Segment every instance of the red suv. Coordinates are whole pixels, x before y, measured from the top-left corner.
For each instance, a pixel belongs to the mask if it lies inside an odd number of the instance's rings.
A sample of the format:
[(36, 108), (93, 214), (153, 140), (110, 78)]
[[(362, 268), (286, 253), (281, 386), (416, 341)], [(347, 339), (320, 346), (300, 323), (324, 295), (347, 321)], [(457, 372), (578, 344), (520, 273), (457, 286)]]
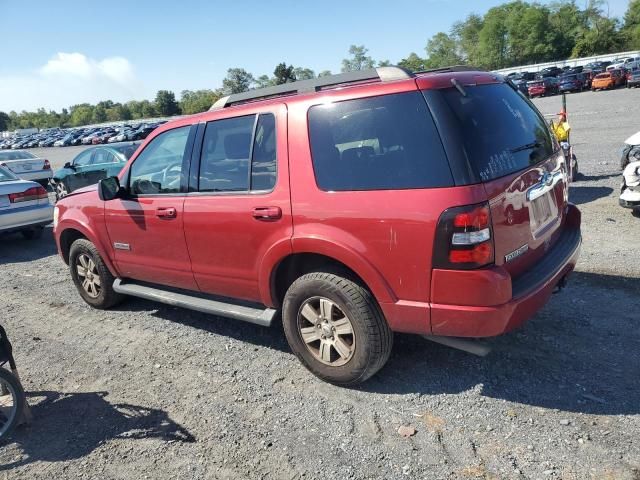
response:
[(365, 381), (385, 364), (392, 348), (392, 332), (451, 337), (490, 337), (516, 328), (539, 310), (574, 268), (581, 244), (579, 209), (568, 202), (567, 169), (562, 152), (541, 115), (527, 99), (501, 77), (485, 72), (454, 68), (415, 75), (393, 66), (302, 81), (233, 95), (219, 100), (209, 112), (175, 120), (156, 129), (134, 154), (120, 174), (73, 193), (57, 203), (54, 224), (58, 248), (84, 301), (97, 308), (109, 308), (128, 294), (268, 326), (281, 317), (288, 343), (304, 365), (320, 378), (340, 385)]

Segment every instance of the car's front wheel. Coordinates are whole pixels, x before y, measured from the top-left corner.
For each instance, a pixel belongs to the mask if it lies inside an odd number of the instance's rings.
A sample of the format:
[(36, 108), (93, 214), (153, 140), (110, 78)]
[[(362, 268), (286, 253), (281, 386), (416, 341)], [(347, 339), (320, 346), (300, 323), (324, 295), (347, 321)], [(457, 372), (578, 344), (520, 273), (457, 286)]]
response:
[(86, 239), (78, 239), (71, 245), (69, 256), (69, 265), (72, 279), (79, 293), (86, 303), (95, 308), (102, 309), (110, 308), (120, 302), (124, 297), (113, 290), (113, 285), (115, 278), (111, 273), (102, 259), (98, 251), (93, 243)]
[(393, 336), (375, 299), (367, 289), (352, 280), (328, 272), (313, 272), (300, 277), (288, 288), (283, 305), (283, 326), (289, 345), (298, 358), (313, 374), (326, 381), (341, 385), (350, 385), (365, 381), (382, 368), (388, 359), (392, 348)]

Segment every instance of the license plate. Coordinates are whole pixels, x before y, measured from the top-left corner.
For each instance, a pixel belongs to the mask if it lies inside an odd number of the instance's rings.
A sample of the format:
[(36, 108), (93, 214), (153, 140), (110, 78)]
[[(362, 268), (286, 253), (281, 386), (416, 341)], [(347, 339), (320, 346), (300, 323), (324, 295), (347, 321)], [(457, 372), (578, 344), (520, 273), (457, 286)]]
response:
[(557, 206), (553, 200), (553, 190), (531, 201), (529, 207), (531, 230), (534, 238), (541, 234), (544, 229), (558, 217), (558, 210)]

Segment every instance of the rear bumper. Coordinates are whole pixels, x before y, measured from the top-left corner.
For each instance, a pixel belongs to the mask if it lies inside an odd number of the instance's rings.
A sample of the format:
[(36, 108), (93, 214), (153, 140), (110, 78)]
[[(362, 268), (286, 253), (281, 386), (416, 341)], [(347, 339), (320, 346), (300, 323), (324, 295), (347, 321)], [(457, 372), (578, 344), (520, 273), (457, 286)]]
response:
[[(578, 217), (578, 224), (568, 226), (552, 249), (537, 265), (515, 280), (511, 281), (511, 299), (505, 303), (493, 306), (444, 305), (431, 304), (431, 326), (433, 335), (468, 337), (488, 337), (500, 335), (521, 326), (547, 303), (554, 289), (573, 271), (580, 253), (581, 239), (579, 224), (579, 212)], [(484, 281), (478, 288), (485, 287), (485, 293), (489, 298), (494, 296), (495, 287), (491, 289), (491, 282)], [(496, 281), (497, 286), (503, 283), (504, 270)], [(577, 212), (577, 207), (570, 207)]]
[(621, 207), (628, 208), (635, 208), (640, 207), (640, 190), (636, 190), (637, 187), (633, 188), (626, 187), (623, 191), (619, 198), (619, 203)]
[(23, 229), (29, 227), (46, 225), (52, 222), (53, 218), (53, 206), (49, 204), (44, 205), (40, 205), (14, 209), (10, 210), (0, 210), (0, 232), (4, 233)]

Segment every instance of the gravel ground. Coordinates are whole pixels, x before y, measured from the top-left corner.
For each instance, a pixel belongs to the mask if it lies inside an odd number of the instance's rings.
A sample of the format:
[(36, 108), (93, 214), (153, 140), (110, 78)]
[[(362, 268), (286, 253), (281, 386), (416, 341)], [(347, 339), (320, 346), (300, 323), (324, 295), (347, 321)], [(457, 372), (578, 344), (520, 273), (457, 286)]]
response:
[[(640, 220), (616, 205), (619, 184), (618, 151), (626, 137), (640, 129), (640, 121), (627, 122), (629, 106), (640, 104), (640, 90), (574, 94), (568, 98), (574, 145), (583, 177), (572, 188), (571, 196), (583, 212), (584, 245), (581, 260), (569, 286), (521, 330), (489, 341), (495, 349), (488, 357), (479, 358), (410, 336), (398, 335), (389, 364), (369, 382), (352, 390), (322, 383), (301, 367), (288, 348), (280, 328), (268, 329), (133, 299), (108, 312), (92, 310), (81, 301), (47, 231), (43, 239), (27, 243), (17, 236), (0, 238), (0, 318), (12, 337), (19, 366), (36, 418), (31, 426), (20, 428), (0, 450), (0, 478), (22, 479), (79, 478), (339, 479), (350, 478), (640, 479), (640, 341), (638, 305), (640, 263), (629, 247), (640, 229)], [(545, 113), (557, 113), (561, 100), (557, 97), (535, 101)], [(44, 152), (62, 163), (73, 155), (70, 148)], [(412, 434), (405, 438), (397, 430), (405, 425)]]

